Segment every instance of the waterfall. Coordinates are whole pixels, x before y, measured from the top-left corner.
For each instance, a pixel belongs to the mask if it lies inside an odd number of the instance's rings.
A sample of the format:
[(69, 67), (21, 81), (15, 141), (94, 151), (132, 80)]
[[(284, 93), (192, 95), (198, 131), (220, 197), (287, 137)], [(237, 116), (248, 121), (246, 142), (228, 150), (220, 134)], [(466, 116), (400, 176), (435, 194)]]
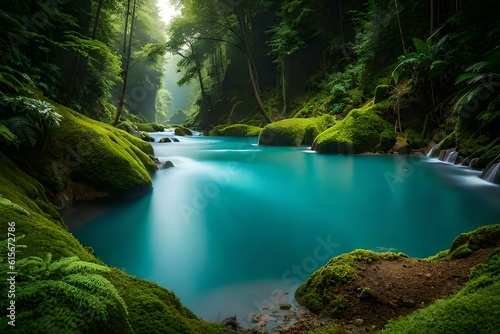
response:
[(456, 161), (458, 156), (458, 152), (452, 151), (441, 151), (438, 159), (444, 162), (455, 164)]
[(468, 165), (469, 168), (473, 168), (475, 162), (479, 159), (478, 158), (475, 158), (471, 159)]
[(458, 152), (453, 151), (449, 152), (449, 153), (444, 161), (450, 163), (455, 164), (456, 160), (458, 156)]
[(437, 144), (435, 144), (428, 153), (427, 156), (428, 157), (433, 157), (434, 152), (437, 146)]
[(480, 177), (483, 179), (489, 182), (500, 184), (500, 163), (496, 163), (491, 166), (491, 167), (484, 171), (482, 176)]

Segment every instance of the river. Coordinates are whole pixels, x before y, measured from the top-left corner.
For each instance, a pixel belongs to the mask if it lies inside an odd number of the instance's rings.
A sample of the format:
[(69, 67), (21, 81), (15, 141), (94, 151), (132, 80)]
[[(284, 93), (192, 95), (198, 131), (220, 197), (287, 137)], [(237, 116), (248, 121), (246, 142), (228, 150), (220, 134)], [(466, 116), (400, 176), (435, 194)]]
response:
[[(76, 216), (67, 218), (75, 236), (85, 245), (92, 246), (97, 256), (108, 264), (173, 290), (185, 305), (205, 320), (220, 321), (229, 315), (237, 315), (242, 323), (249, 322), (252, 314), (279, 307), (280, 303), (292, 300), (294, 290), (311, 273), (336, 255), (359, 248), (374, 250), (403, 252), (413, 257), (427, 257), (449, 247), (455, 235), (483, 225), (500, 222), (500, 187), (481, 180), (478, 171), (447, 164), (425, 157), (385, 156), (342, 156), (320, 155), (305, 148), (259, 147), (255, 138), (181, 137), (179, 143), (153, 143), (156, 155), (161, 161), (170, 160), (176, 167), (159, 171), (153, 176), (154, 187), (152, 192), (138, 199), (110, 205), (95, 205), (85, 224), (72, 224)], [(152, 134), (158, 139), (165, 134)]]

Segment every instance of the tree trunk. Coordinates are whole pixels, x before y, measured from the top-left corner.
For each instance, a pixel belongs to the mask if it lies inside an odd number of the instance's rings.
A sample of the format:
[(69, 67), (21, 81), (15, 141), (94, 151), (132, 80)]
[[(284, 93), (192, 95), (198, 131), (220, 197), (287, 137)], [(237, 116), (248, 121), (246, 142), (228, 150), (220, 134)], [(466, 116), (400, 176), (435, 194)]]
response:
[(434, 0), (430, 0), (430, 35), (432, 35), (434, 31)]
[[(119, 103), (117, 109), (117, 113), (114, 121), (113, 126), (117, 126), (119, 122), (122, 112), (125, 100), (125, 95), (127, 84), (128, 74), (130, 63), (132, 44), (132, 40), (134, 24), (136, 4), (136, 0), (134, 0), (132, 13), (131, 18), (131, 24), (129, 38), (129, 43), (123, 73), (123, 83)], [(127, 12), (127, 18), (128, 16), (128, 10)], [(128, 2), (130, 5), (130, 0)]]
[[(123, 53), (126, 53), (127, 39), (127, 35), (129, 16), (130, 8), (130, 4), (131, 0), (128, 0), (127, 3), (127, 7), (126, 11), (125, 22), (123, 38)], [(135, 2), (135, 0), (134, 0), (134, 4)]]
[(407, 54), (406, 48), (405, 45), (404, 37), (403, 33), (400, 19), (399, 15), (399, 11), (398, 4), (397, 0), (393, 0), (395, 1), (396, 10), (396, 14), (398, 22), (399, 29), (402, 43), (403, 50), (405, 55)]
[(244, 17), (244, 13), (238, 12), (236, 9), (235, 12), (242, 37), (241, 35), (243, 41), (247, 59), (249, 72), (253, 90), (254, 90), (254, 94), (258, 104), (259, 110), (265, 119), (268, 124), (272, 122), (266, 111), (261, 99), (260, 94), (260, 89), (258, 81), (258, 74), (252, 50), (248, 27), (245, 21)]
[(253, 73), (253, 71), (250, 59), (247, 56), (249, 72), (252, 85), (254, 92), (259, 108), (260, 113), (262, 114), (268, 124), (272, 123), (272, 121), (269, 117), (265, 110), (265, 108), (260, 97), (260, 95)]
[(96, 13), (91, 37), (93, 41), (94, 40), (96, 36), (97, 30), (98, 25), (101, 11), (103, 2), (103, 0), (99, 0), (96, 11)]
[(288, 102), (287, 95), (287, 85), (286, 66), (286, 62), (285, 58), (281, 58), (281, 73), (282, 89), (282, 93), (283, 107), (282, 112), (284, 116), (286, 116), (288, 111), (288, 105), (287, 107)]

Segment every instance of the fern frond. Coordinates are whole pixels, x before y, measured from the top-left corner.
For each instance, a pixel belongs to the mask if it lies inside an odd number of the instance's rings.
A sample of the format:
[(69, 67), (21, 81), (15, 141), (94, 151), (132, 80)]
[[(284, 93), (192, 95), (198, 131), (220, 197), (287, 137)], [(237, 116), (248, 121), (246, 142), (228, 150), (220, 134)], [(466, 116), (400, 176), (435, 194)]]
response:
[(4, 121), (5, 126), (13, 133), (22, 144), (32, 146), (30, 147), (35, 147), (39, 137), (39, 134), (37, 129), (29, 120), (24, 117), (16, 116), (18, 117), (13, 117), (8, 119)]

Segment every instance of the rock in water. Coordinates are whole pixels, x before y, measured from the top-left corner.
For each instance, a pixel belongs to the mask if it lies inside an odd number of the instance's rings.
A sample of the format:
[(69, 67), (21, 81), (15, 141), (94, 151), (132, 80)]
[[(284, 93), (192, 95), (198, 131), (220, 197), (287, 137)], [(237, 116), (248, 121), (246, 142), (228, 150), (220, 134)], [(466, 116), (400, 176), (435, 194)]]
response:
[(240, 332), (242, 328), (241, 327), (237, 320), (236, 316), (230, 316), (232, 317), (227, 317), (222, 323), (226, 329), (236, 332)]

